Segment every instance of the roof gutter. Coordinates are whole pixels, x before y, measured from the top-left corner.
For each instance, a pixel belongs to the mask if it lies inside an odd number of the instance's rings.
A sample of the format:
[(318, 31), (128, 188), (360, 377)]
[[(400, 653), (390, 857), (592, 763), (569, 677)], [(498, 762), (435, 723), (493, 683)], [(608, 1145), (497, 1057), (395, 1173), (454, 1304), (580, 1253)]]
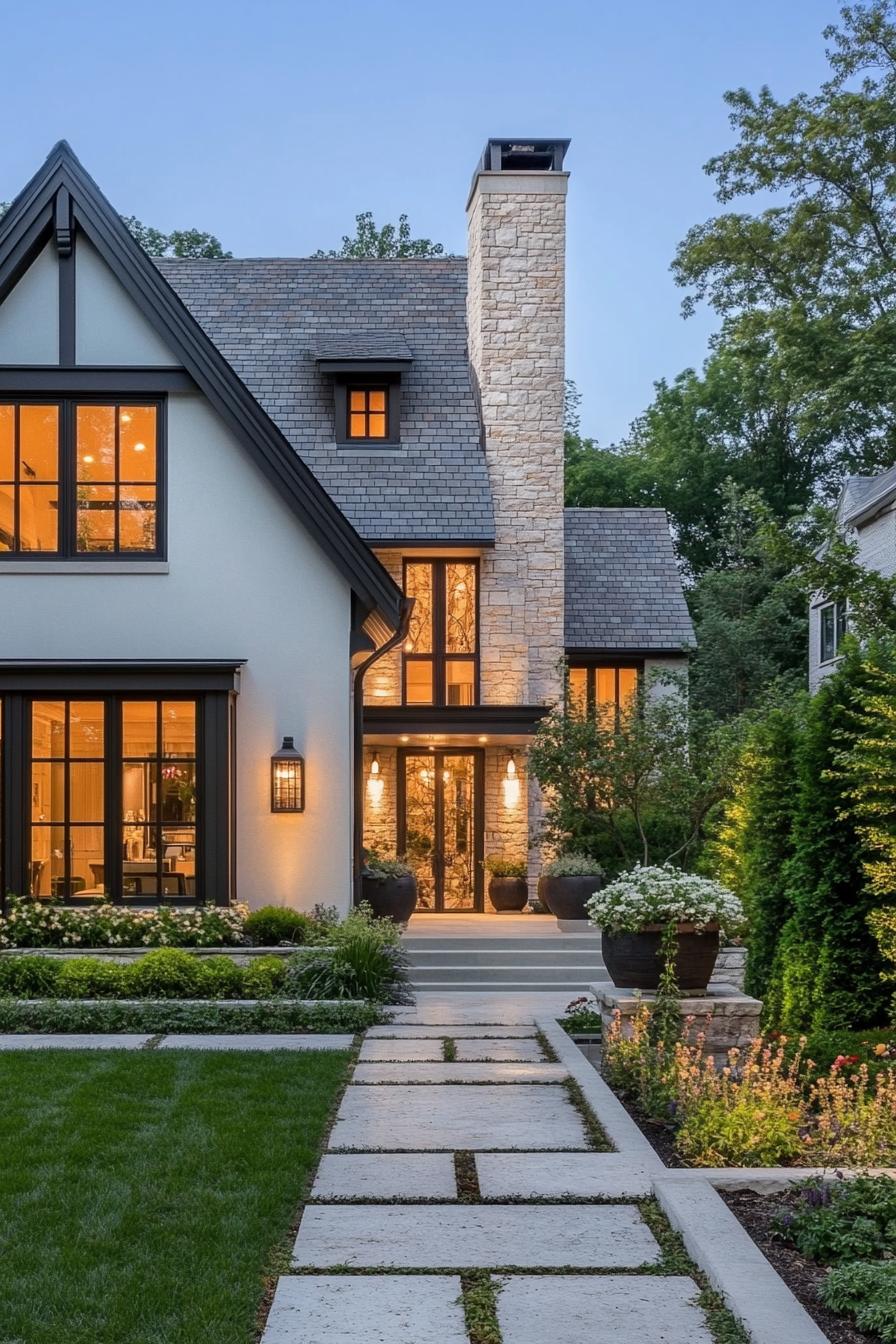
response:
[(364, 780), (363, 775), (364, 689), (363, 683), (367, 670), (406, 639), (415, 602), (414, 598), (402, 597), (400, 607), (400, 619), (395, 633), (358, 666), (354, 674), (352, 707), (353, 711), (353, 904), (358, 905), (361, 900), (361, 878), (363, 863)]

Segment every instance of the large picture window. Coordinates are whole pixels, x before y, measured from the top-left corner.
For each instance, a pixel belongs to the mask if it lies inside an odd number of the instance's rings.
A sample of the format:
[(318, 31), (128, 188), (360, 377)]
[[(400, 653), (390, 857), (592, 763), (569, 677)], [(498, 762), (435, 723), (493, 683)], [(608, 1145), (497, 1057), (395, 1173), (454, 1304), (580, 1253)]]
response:
[(25, 556), (73, 557), (162, 554), (160, 500), (161, 472), (161, 403), (133, 403), (64, 399), (56, 401), (0, 401), (0, 559)]
[(478, 566), (476, 560), (444, 560), (428, 561), (406, 560), (404, 571), (405, 594), (416, 599), (403, 658), (403, 700), (406, 705), (471, 706), (478, 702)]
[(81, 902), (105, 900), (138, 904), (160, 901), (230, 903), (233, 877), (233, 701), (229, 691), (148, 693), (142, 689), (134, 694), (5, 693), (0, 702), (2, 781), (1, 813), (3, 889), (50, 901)]

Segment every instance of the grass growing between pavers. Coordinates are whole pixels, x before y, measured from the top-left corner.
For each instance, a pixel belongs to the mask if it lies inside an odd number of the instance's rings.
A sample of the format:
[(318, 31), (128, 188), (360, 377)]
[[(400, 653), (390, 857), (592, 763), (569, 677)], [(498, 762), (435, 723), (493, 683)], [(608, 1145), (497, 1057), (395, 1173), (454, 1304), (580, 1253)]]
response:
[(727, 1307), (721, 1294), (711, 1287), (708, 1280), (688, 1254), (681, 1236), (672, 1227), (656, 1200), (651, 1198), (637, 1201), (641, 1214), (660, 1246), (663, 1258), (653, 1272), (664, 1275), (682, 1275), (692, 1278), (700, 1290), (696, 1301), (705, 1314), (708, 1328), (716, 1344), (750, 1344), (750, 1337), (741, 1323)]
[(461, 1275), (462, 1292), (461, 1297), (470, 1344), (502, 1344), (502, 1337), (497, 1314), (497, 1299), (503, 1285), (486, 1270), (474, 1270)]
[(0, 1055), (0, 1259), (0, 1340), (5, 1344), (217, 1344), (250, 1344), (257, 1336), (258, 1313), (308, 1187), (349, 1068), (349, 1053), (46, 1052)]

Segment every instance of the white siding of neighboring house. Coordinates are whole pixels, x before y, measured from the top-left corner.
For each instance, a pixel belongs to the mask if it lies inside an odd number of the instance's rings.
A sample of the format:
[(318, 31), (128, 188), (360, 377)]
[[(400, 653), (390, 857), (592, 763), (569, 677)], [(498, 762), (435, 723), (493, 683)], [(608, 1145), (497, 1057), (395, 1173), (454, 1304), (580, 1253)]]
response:
[[(891, 503), (884, 511), (856, 530), (854, 537), (858, 547), (857, 559), (867, 570), (875, 570), (886, 577), (892, 577), (896, 572), (896, 506)], [(815, 593), (812, 599), (809, 617), (809, 688), (813, 694), (837, 667), (838, 659), (822, 663), (820, 657), (821, 622), (820, 611), (828, 600), (822, 593)]]
[[(168, 562), (16, 562), (0, 566), (0, 659), (247, 660), (237, 701), (237, 873), (239, 898), (255, 905), (272, 901), (307, 908), (319, 900), (348, 908), (351, 884), (350, 589), (345, 581), (199, 392), (170, 395), (168, 407)], [(79, 331), (81, 355), (116, 363), (175, 362), (111, 275), (97, 285), (96, 256), (83, 265), (83, 246), (78, 265), (79, 305), (106, 334)], [(306, 812), (277, 816), (270, 813), (270, 755), (290, 733), (306, 759)]]

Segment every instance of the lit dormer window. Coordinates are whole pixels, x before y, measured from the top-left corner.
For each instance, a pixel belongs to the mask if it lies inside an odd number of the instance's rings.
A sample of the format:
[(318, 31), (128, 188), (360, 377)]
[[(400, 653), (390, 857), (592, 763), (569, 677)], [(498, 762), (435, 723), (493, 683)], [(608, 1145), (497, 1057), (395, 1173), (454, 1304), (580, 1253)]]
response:
[(348, 413), (347, 440), (385, 440), (389, 439), (388, 389), (385, 385), (377, 387), (350, 387), (348, 393)]

